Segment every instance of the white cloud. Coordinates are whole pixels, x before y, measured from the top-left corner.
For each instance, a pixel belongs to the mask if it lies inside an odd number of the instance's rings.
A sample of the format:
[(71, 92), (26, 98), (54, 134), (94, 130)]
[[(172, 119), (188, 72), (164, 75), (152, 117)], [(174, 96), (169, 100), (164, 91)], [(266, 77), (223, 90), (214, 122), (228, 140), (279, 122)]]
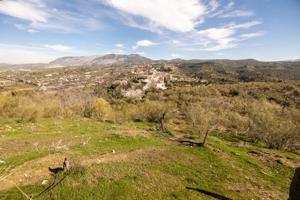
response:
[(242, 17), (250, 17), (255, 15), (253, 11), (241, 10), (234, 10), (234, 11), (220, 15), (219, 17), (224, 18)]
[(198, 31), (199, 36), (200, 35), (205, 36), (211, 39), (216, 40), (221, 40), (225, 38), (227, 38), (233, 35), (234, 34), (234, 30), (226, 28), (211, 28), (209, 29)]
[(235, 34), (235, 30), (226, 28), (211, 28), (209, 29), (203, 30), (198, 32), (198, 34), (202, 37), (206, 38), (208, 41), (208, 45), (207, 45), (201, 49), (203, 50), (212, 51), (216, 51), (229, 48), (236, 46), (237, 45), (233, 43), (235, 40), (233, 36)]
[[(128, 25), (133, 27), (158, 33), (168, 39), (168, 44), (180, 49), (196, 51), (200, 50), (205, 51), (217, 51), (225, 49), (237, 47), (239, 43), (243, 40), (238, 34), (242, 29), (246, 30), (261, 23), (260, 21), (254, 20), (243, 23), (237, 23), (233, 22), (221, 27), (213, 27), (201, 30), (201, 24), (205, 23), (206, 18), (233, 18), (250, 17), (255, 15), (255, 12), (244, 9), (236, 9), (234, 1), (230, 0), (225, 5), (217, 0), (139, 0), (132, 0), (128, 1), (124, 0), (103, 0), (110, 6), (120, 11), (121, 15), (120, 19)], [(145, 47), (154, 45), (145, 41), (145, 43), (137, 43), (132, 48), (135, 50), (142, 46)], [(242, 37), (247, 37), (247, 35)]]
[(210, 2), (208, 4), (209, 11), (212, 12), (218, 9), (220, 5), (218, 1), (216, 0), (210, 0)]
[(261, 22), (259, 21), (253, 20), (255, 21), (252, 21), (244, 23), (238, 24), (234, 23), (230, 23), (227, 27), (231, 29), (248, 29), (254, 26), (261, 24)]
[(244, 40), (253, 38), (258, 37), (265, 35), (265, 33), (263, 32), (253, 32), (255, 33), (251, 33), (241, 34), (240, 37), (243, 41)]
[(39, 32), (39, 31), (32, 29), (28, 29), (27, 32), (32, 33), (34, 33)]
[(209, 17), (227, 18), (236, 18), (247, 17), (251, 17), (255, 15), (254, 11), (246, 10), (235, 9), (234, 6), (234, 2), (232, 1), (227, 4), (228, 5), (223, 6), (223, 8), (218, 10), (217, 11), (210, 14)]
[(144, 47), (148, 47), (157, 45), (157, 43), (155, 43), (149, 40), (139, 40), (141, 41), (137, 41), (136, 44), (138, 46)]
[(47, 44), (43, 46), (45, 47), (56, 51), (65, 52), (69, 52), (75, 49), (72, 47), (60, 44), (53, 44), (51, 45)]
[(124, 48), (124, 44), (120, 43), (116, 44), (115, 43), (115, 47), (120, 48)]
[[(101, 28), (102, 26), (99, 19), (95, 18), (92, 13), (87, 7), (85, 13), (77, 12), (69, 10), (57, 9), (50, 6), (50, 5), (55, 4), (56, 1), (34, 0), (2, 0), (0, 3), (0, 13), (16, 18), (23, 20), (15, 27), (21, 30), (58, 30), (68, 32), (78, 32), (81, 30), (96, 30)], [(80, 7), (83, 5), (77, 5)], [(19, 27), (24, 26), (21, 28)]]
[[(233, 1), (228, 0), (226, 4), (218, 0), (132, 0), (89, 0), (85, 3), (76, 0), (76, 4), (72, 9), (54, 5), (60, 5), (59, 0), (0, 0), (0, 13), (8, 15), (22, 20), (11, 20), (16, 28), (32, 33), (44, 30), (61, 30), (66, 32), (86, 30), (95, 30), (101, 28), (102, 24), (99, 21), (99, 6), (92, 7), (93, 3), (104, 2), (119, 12), (106, 12), (105, 17), (116, 17), (131, 26), (161, 34), (166, 42), (159, 40), (163, 44), (172, 45), (179, 49), (201, 51), (216, 51), (236, 47), (244, 40), (257, 37), (263, 35), (262, 31), (253, 33), (248, 29), (261, 23), (260, 21), (254, 20), (244, 23), (236, 23), (231, 18), (251, 17), (256, 14), (243, 8), (237, 8)], [(51, 52), (75, 52), (74, 48), (60, 44), (48, 44), (41, 47)], [(145, 39), (136, 42), (132, 48), (136, 50), (142, 47), (151, 47), (159, 44)], [(206, 18), (213, 18), (229, 24), (221, 26), (207, 26), (210, 24), (201, 25), (206, 22)], [(115, 49), (109, 49), (115, 53), (124, 53), (125, 45), (120, 43), (114, 45)], [(228, 19), (219, 19), (221, 18), (229, 18), (234, 22), (228, 23)], [(214, 24), (219, 24), (215, 21)]]
[(231, 23), (222, 27), (216, 27), (198, 31), (194, 37), (193, 35), (192, 41), (188, 41), (192, 45), (186, 44), (182, 47), (186, 50), (197, 51), (201, 50), (202, 51), (218, 51), (226, 49), (231, 48), (237, 47), (239, 42), (246, 39), (250, 39), (252, 37), (257, 37), (259, 33), (254, 34), (246, 33), (239, 36), (237, 36), (238, 31), (242, 29), (248, 29), (252, 27), (253, 26), (260, 24), (262, 22), (256, 21), (249, 21), (251, 22), (241, 23), (242, 24)]
[[(169, 30), (179, 32), (186, 32), (194, 30), (195, 26), (199, 22), (206, 12), (206, 7), (201, 1), (195, 0), (157, 0), (132, 0), (128, 1), (122, 0), (107, 0), (108, 3), (113, 7), (120, 10), (133, 16), (137, 16), (142, 17), (147, 20), (147, 25), (149, 29), (153, 29), (153, 27), (162, 27)], [(145, 20), (141, 23), (145, 24)]]
[(135, 50), (139, 48), (140, 47), (149, 47), (158, 45), (158, 43), (153, 42), (149, 40), (140, 40), (136, 42), (136, 43), (132, 48)]
[(182, 43), (178, 40), (175, 39), (171, 41), (173, 45), (174, 43), (176, 45)]
[(48, 18), (50, 17), (49, 13), (46, 12), (42, 9), (44, 6), (42, 2), (43, 1), (35, 0), (22, 1), (18, 0), (4, 0), (0, 1), (0, 12), (7, 15), (25, 20), (27, 20), (33, 22), (43, 22), (43, 23), (47, 22)]

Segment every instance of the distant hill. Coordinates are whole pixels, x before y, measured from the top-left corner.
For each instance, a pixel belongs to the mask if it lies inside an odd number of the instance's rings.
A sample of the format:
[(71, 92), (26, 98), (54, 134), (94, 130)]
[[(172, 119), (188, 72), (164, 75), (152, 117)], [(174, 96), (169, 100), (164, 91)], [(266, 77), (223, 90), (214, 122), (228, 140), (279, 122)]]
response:
[(99, 56), (89, 56), (69, 57), (65, 57), (59, 58), (49, 63), (51, 65), (55, 65), (74, 66), (78, 66), (87, 65), (91, 66), (96, 65), (102, 65), (123, 64), (135, 64), (148, 63), (152, 62), (152, 60), (148, 58), (135, 54), (126, 55), (112, 54), (107, 54), (109, 55)]
[(11, 65), (8, 65), (10, 64), (5, 63), (0, 63), (0, 68), (5, 68)]
[(0, 69), (9, 70), (28, 70), (64, 67), (96, 67), (117, 65), (120, 67), (129, 66), (135, 64), (146, 64), (150, 63), (155, 64), (172, 64), (180, 70), (183, 73), (189, 76), (220, 82), (232, 82), (241, 81), (245, 82), (252, 81), (267, 81), (290, 80), (300, 80), (300, 61), (295, 60), (289, 61), (280, 61), (264, 62), (253, 59), (234, 60), (224, 59), (217, 59), (205, 60), (198, 59), (186, 60), (182, 59), (162, 60), (154, 60), (135, 54), (126, 55), (114, 54), (109, 54), (107, 55), (63, 57), (46, 64), (24, 64), (12, 65), (4, 63), (0, 65)]
[(215, 80), (223, 80), (227, 82), (234, 81), (263, 81), (286, 80), (300, 80), (300, 61), (289, 61), (267, 62), (258, 61), (253, 59), (239, 60), (227, 60), (174, 60), (168, 61), (175, 64), (183, 71), (181, 72), (197, 77), (204, 79)]
[(47, 67), (48, 64), (42, 63), (20, 64), (14, 64), (0, 63), (0, 69), (7, 70), (14, 70), (31, 69), (38, 69), (42, 68)]

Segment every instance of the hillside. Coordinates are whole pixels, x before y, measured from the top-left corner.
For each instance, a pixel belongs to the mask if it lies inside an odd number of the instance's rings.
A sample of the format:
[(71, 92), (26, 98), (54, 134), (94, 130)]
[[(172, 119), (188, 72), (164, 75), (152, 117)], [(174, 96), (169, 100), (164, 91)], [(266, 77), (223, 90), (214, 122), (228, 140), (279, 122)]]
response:
[[(287, 199), (288, 190), (294, 166), (300, 163), (300, 155), (275, 150), (271, 150), (242, 142), (234, 138), (222, 138), (217, 132), (209, 136), (207, 147), (200, 147), (181, 144), (173, 140), (174, 136), (166, 133), (156, 132), (151, 124), (143, 123), (127, 123), (119, 125), (89, 121), (57, 120), (41, 120), (33, 124), (19, 124), (7, 119), (1, 119), (1, 138), (0, 142), (2, 149), (0, 156), (7, 162), (1, 165), (1, 169), (9, 167), (13, 170), (8, 179), (18, 184), (24, 192), (36, 199), (125, 199), (178, 199), (258, 199)], [(49, 175), (48, 167), (59, 167), (66, 155), (76, 165), (66, 177), (61, 184), (44, 193), (40, 194), (46, 188), (55, 182), (55, 178)], [(0, 183), (0, 199), (26, 199), (15, 187), (12, 182)], [(65, 175), (62, 174), (56, 178), (60, 180)], [(171, 132), (179, 137), (178, 132)]]
[(300, 80), (300, 62), (263, 62), (251, 59), (247, 60), (214, 60), (202, 61), (198, 60), (180, 61), (171, 61), (172, 63), (176, 63), (184, 72), (191, 75), (208, 79), (222, 80), (226, 82), (235, 81), (241, 81), (245, 82), (254, 81), (294, 80)]
[(147, 63), (151, 62), (151, 60), (145, 57), (135, 54), (128, 55), (108, 54), (109, 55), (99, 56), (89, 56), (71, 57), (67, 57), (59, 58), (49, 63), (51, 65), (55, 65), (74, 66), (78, 66), (85, 65), (89, 66), (96, 65), (102, 65), (123, 64), (138, 64)]
[[(87, 57), (63, 58), (50, 65), (42, 65), (20, 70), (16, 69), (4, 70), (0, 72), (0, 199), (131, 199), (283, 199), (287, 199), (292, 176), (296, 168), (300, 166), (300, 84), (298, 78), (299, 62), (262, 62), (254, 60), (213, 60), (209, 61), (197, 60), (188, 60), (152, 61), (136, 55), (108, 55), (101, 57)], [(65, 171), (62, 167), (65, 157), (71, 162), (71, 171)], [(56, 174), (50, 172), (56, 169), (62, 173)], [(80, 65), (69, 65), (77, 61)]]

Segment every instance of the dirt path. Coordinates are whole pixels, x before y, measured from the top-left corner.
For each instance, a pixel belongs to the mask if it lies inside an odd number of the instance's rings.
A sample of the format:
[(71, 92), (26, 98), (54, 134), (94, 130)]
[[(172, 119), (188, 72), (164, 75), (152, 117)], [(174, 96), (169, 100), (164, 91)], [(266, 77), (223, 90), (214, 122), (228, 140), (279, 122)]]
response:
[[(12, 174), (8, 178), (11, 182), (6, 181), (0, 182), (0, 191), (8, 190), (15, 187), (15, 182), (18, 186), (22, 186), (31, 185), (39, 182), (41, 183), (44, 179), (49, 179), (51, 175), (48, 170), (48, 167), (56, 167), (61, 166), (64, 159), (64, 155), (60, 154), (53, 154), (47, 156), (29, 161), (11, 170)], [(128, 160), (134, 160), (147, 153), (153, 153), (160, 150), (154, 147), (147, 147), (149, 148), (140, 149), (127, 152), (118, 153), (114, 153), (114, 152), (106, 154), (87, 157), (85, 159), (81, 159), (78, 163), (83, 166), (90, 166), (94, 164), (104, 163), (111, 162), (120, 162)]]

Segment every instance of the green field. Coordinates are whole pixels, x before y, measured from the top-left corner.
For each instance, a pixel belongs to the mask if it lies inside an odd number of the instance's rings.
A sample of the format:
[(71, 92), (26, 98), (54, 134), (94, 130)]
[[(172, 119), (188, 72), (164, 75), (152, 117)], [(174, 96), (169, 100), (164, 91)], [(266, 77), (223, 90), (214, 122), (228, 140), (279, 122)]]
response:
[[(242, 141), (236, 138), (227, 136), (221, 132), (212, 132), (208, 138), (207, 144), (203, 147), (195, 147), (180, 144), (169, 138), (184, 134), (172, 130), (165, 133), (156, 131), (154, 124), (141, 122), (129, 122), (122, 125), (86, 120), (40, 119), (34, 123), (18, 123), (11, 119), (0, 119), (0, 159), (6, 163), (0, 164), (1, 176), (10, 175), (0, 182), (0, 199), (27, 199), (16, 187), (15, 183), (27, 194), (33, 196), (33, 199), (186, 199), (214, 199), (214, 197), (221, 199), (225, 197), (232, 199), (287, 199), (288, 195), (290, 180), (293, 174), (293, 167), (300, 164), (300, 156), (296, 154), (268, 149)], [(48, 173), (48, 167), (56, 167), (61, 166), (65, 156), (73, 162), (73, 169), (67, 174), (57, 175), (56, 180), (65, 177), (62, 182), (52, 189), (37, 197), (36, 196), (48, 186), (42, 185), (42, 180), (47, 180), (49, 185), (56, 179)]]

